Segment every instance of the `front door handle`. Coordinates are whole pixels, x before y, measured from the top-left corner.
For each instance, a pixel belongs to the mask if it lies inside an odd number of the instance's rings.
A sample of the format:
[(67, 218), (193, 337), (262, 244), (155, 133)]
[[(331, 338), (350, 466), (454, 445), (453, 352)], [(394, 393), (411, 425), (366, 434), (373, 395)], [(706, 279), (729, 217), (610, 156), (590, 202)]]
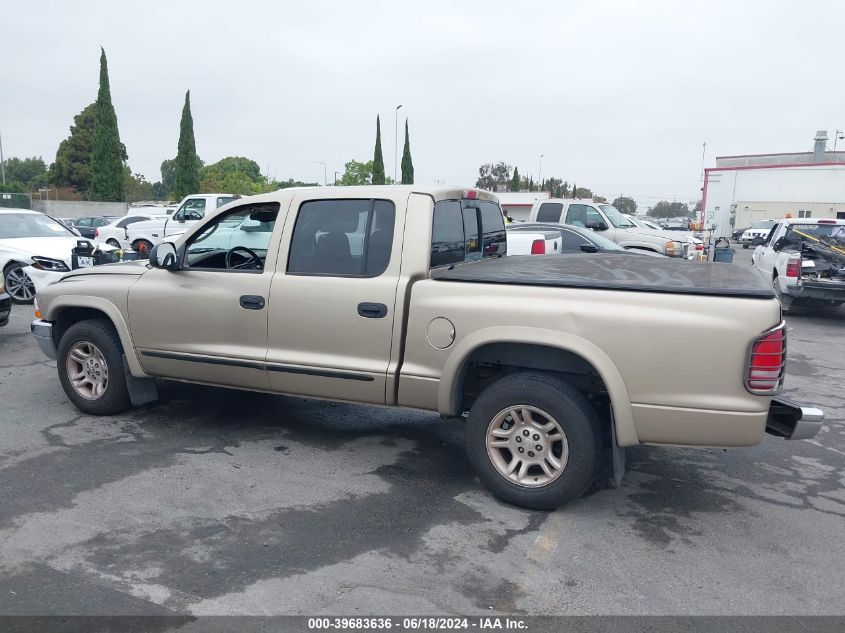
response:
[(244, 295), (240, 297), (240, 306), (245, 309), (254, 310), (262, 310), (265, 306), (265, 300), (263, 297), (255, 295)]
[(387, 306), (381, 303), (369, 303), (365, 302), (358, 305), (357, 310), (359, 315), (366, 318), (382, 318), (386, 316), (388, 311)]

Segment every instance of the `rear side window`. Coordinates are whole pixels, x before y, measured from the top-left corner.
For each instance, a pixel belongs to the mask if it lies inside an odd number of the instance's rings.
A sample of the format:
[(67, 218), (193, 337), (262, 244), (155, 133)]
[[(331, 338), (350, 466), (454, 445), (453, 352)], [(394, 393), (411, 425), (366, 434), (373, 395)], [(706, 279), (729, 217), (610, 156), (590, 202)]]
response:
[(581, 246), (590, 244), (590, 242), (573, 231), (563, 229), (561, 232), (562, 240), (562, 252), (580, 252)]
[(504, 219), (498, 204), (488, 201), (466, 200), (464, 201), (442, 201), (435, 204), (432, 232), (431, 267), (441, 266), (506, 254), (506, 239)]
[(139, 216), (135, 216), (133, 217), (124, 219), (117, 223), (116, 228), (124, 228), (129, 225), (138, 222), (143, 221), (151, 219), (150, 218)]
[(560, 203), (542, 203), (539, 208), (536, 220), (538, 222), (560, 223), (563, 205)]
[(395, 206), (391, 201), (366, 199), (328, 200), (308, 201), (301, 205), (294, 229), (288, 262), (288, 273), (339, 276), (374, 277), (382, 274), (389, 263), (393, 241)]
[(216, 207), (219, 208), (239, 198), (233, 196), (231, 197), (219, 197), (216, 202)]

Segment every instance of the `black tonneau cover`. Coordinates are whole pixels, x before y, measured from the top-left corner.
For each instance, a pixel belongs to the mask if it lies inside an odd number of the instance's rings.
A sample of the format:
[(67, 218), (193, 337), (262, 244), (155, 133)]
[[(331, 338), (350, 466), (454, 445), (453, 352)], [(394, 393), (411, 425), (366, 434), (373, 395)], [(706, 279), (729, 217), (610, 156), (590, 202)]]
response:
[(625, 252), (618, 253), (574, 254), (534, 256), (513, 256), (456, 265), (450, 269), (442, 268), (432, 272), (432, 278), (442, 281), (568, 287), (704, 295), (721, 295), (754, 298), (770, 298), (774, 296), (771, 288), (761, 274), (752, 267), (721, 263), (706, 263), (683, 260), (642, 256)]

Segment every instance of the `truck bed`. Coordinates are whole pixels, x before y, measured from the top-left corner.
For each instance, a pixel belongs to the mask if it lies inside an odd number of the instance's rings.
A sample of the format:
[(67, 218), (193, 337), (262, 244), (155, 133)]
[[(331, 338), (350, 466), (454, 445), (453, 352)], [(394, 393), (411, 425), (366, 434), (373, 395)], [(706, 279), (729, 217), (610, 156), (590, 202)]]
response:
[(760, 273), (753, 268), (723, 263), (706, 263), (683, 261), (670, 258), (638, 257), (628, 253), (597, 253), (536, 256), (514, 256), (456, 265), (449, 268), (432, 271), (432, 278), (440, 281), (568, 287), (680, 294), (731, 296), (750, 298), (771, 299), (774, 295), (770, 286)]

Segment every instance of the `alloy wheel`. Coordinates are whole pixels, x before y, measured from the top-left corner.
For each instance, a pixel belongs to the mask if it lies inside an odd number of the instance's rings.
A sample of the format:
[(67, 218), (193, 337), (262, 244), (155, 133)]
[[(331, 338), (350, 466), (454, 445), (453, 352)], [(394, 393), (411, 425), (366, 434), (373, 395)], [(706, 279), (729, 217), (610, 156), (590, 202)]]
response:
[(5, 281), (6, 289), (8, 293), (14, 300), (24, 303), (32, 301), (35, 296), (35, 288), (33, 282), (26, 274), (21, 266), (11, 268), (7, 271)]
[(104, 395), (108, 386), (108, 380), (109, 376), (107, 363), (100, 349), (92, 343), (85, 341), (80, 341), (72, 346), (68, 352), (66, 359), (66, 369), (68, 378), (73, 389), (82, 397), (88, 400), (96, 400)]

